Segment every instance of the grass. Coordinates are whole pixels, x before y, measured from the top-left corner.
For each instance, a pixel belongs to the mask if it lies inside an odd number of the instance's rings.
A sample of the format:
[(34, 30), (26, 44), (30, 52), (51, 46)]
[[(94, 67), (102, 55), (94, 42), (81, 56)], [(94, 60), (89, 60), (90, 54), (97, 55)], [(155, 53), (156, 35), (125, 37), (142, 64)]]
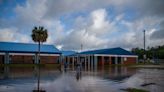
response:
[(141, 89), (133, 88), (129, 88), (125, 89), (120, 89), (125, 91), (128, 92), (149, 92), (149, 91)]

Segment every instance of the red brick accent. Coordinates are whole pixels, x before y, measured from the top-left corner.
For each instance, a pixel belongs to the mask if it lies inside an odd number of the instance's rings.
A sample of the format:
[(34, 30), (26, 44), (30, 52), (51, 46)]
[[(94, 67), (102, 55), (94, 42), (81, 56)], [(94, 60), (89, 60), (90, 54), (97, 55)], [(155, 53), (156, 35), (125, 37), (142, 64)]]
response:
[(109, 62), (110, 66), (112, 63), (111, 62), (112, 60), (110, 56), (109, 57)]
[(135, 64), (136, 62), (136, 57), (127, 57), (127, 61), (124, 61), (124, 64)]
[(30, 56), (26, 55), (25, 56), (21, 55), (14, 55), (10, 56), (11, 58), (10, 64), (11, 63), (15, 64), (24, 63), (33, 64), (34, 62), (34, 56)]
[(101, 65), (105, 66), (104, 65), (104, 56), (101, 56), (102, 62), (101, 60)]
[(105, 57), (101, 56), (98, 56), (98, 65), (101, 66), (104, 64), (104, 60), (102, 59)]
[(70, 57), (68, 57), (67, 60), (67, 62), (70, 62)]
[[(29, 64), (33, 64), (34, 62), (34, 57), (36, 56), (31, 56), (27, 55), (23, 56), (24, 55), (14, 55), (10, 56), (11, 58), (11, 59), (10, 63), (17, 64), (25, 63)], [(40, 56), (40, 61), (41, 59), (40, 63), (42, 64), (46, 64), (47, 62), (47, 64), (52, 63), (57, 63), (59, 56)]]
[(43, 64), (51, 64), (58, 63), (59, 56), (41, 56), (40, 59), (41, 60), (40, 63)]

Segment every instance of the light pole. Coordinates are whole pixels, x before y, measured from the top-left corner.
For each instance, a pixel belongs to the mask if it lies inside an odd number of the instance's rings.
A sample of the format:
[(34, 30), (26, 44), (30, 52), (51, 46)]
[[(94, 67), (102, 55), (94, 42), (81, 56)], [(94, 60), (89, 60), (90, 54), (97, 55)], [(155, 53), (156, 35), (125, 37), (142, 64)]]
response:
[(144, 60), (144, 64), (146, 59), (146, 55), (145, 44), (145, 30), (143, 30), (144, 36), (143, 40), (144, 38), (144, 54), (143, 56)]
[(81, 44), (81, 53), (83, 49), (83, 44)]
[(145, 30), (143, 30), (144, 34), (144, 52), (145, 50)]

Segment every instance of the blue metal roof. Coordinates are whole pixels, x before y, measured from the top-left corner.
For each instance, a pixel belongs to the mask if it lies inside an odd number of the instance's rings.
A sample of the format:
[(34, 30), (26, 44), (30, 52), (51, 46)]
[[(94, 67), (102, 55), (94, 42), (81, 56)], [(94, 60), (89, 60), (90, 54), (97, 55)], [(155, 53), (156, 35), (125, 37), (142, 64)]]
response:
[(77, 54), (77, 52), (73, 51), (61, 51), (63, 56), (69, 56)]
[(112, 48), (104, 49), (94, 50), (81, 52), (80, 54), (104, 54), (117, 55), (136, 55), (126, 50), (119, 47), (117, 48)]
[[(0, 42), (0, 52), (6, 52), (21, 53), (37, 53), (38, 51), (38, 44), (33, 44), (25, 43), (21, 43), (7, 42)], [(40, 53), (49, 54), (61, 54), (61, 53), (55, 46), (51, 45), (44, 45), (42, 44), (41, 46)]]

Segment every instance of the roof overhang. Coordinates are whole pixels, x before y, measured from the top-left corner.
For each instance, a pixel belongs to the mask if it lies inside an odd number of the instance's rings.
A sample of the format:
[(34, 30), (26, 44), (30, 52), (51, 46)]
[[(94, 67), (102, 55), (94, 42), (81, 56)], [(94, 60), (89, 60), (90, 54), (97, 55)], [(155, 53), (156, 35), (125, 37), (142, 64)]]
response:
[[(33, 53), (31, 54), (39, 53), (36, 51), (0, 51), (0, 53)], [(61, 54), (61, 52), (40, 52), (42, 54)]]
[[(34, 56), (36, 54), (34, 53), (9, 53), (9, 55), (14, 55), (27, 56)], [(40, 54), (40, 56), (60, 56), (60, 54)]]
[(118, 55), (106, 54), (79, 54), (82, 56), (92, 56), (90, 55), (95, 56), (104, 56), (117, 57), (139, 57), (136, 55)]

